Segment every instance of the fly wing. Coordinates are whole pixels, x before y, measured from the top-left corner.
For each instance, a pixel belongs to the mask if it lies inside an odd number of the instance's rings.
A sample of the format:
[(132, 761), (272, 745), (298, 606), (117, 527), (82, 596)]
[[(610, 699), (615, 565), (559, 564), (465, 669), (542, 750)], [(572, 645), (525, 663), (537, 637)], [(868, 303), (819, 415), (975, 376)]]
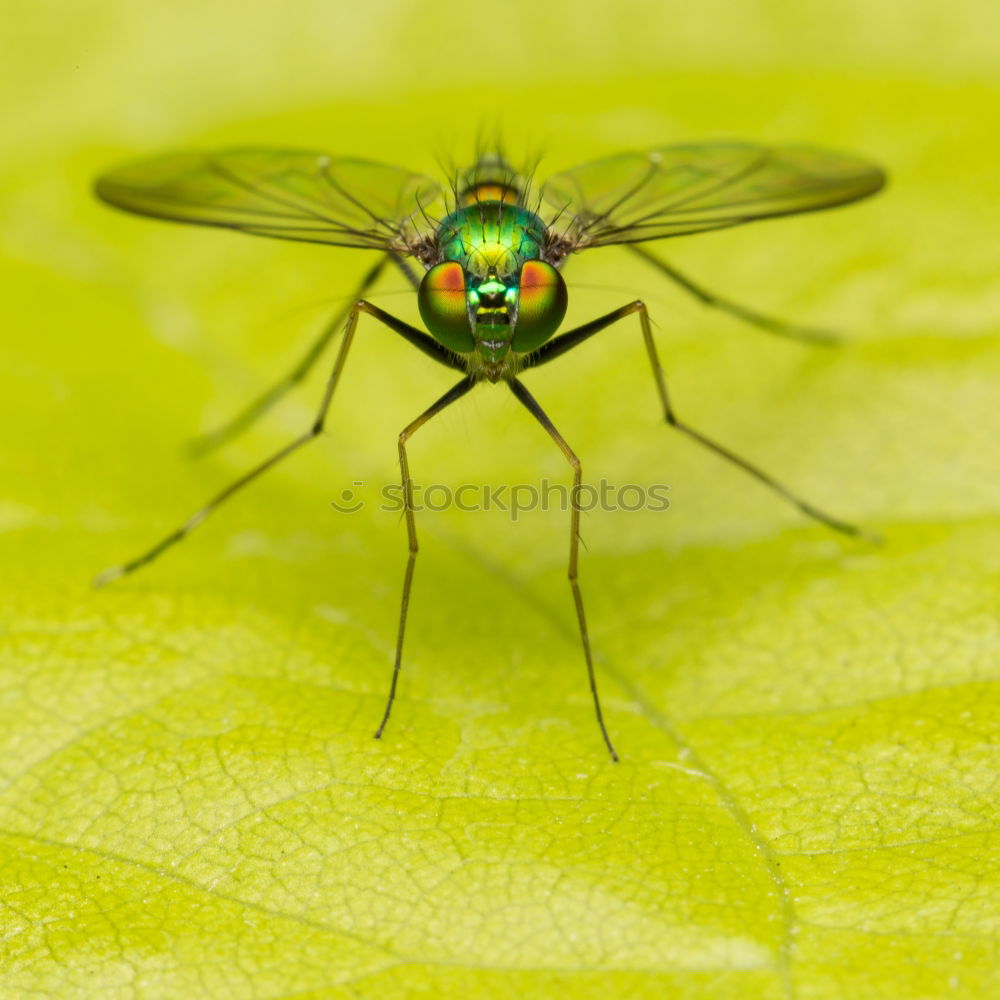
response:
[(754, 220), (830, 208), (874, 194), (885, 184), (885, 173), (876, 166), (852, 156), (804, 147), (767, 147), (735, 141), (666, 146), (644, 152), (628, 153), (587, 163), (548, 178), (542, 189), (542, 200), (552, 211), (550, 229), (572, 249), (649, 240), (729, 227)]
[(439, 197), (439, 187), (430, 179), (393, 166), (310, 151), (257, 148), (244, 148), (210, 152), (178, 152), (161, 155), (110, 171), (96, 181), (97, 196), (118, 208), (161, 219), (227, 228), (277, 238), (406, 253), (415, 243), (425, 225), (423, 211)]

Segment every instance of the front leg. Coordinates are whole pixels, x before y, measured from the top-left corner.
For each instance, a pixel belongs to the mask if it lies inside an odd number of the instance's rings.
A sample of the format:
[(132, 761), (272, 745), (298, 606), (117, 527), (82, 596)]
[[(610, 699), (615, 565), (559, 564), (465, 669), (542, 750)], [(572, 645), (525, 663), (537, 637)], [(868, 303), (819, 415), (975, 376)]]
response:
[(98, 587), (130, 573), (155, 560), (165, 551), (185, 538), (222, 504), (257, 478), (319, 435), (324, 428), (326, 417), (353, 341), (359, 317), (363, 313), (370, 315), (398, 333), (425, 353), (450, 367), (464, 370), (463, 366), (454, 356), (425, 333), (364, 300), (360, 300), (352, 307), (344, 332), (343, 339), (316, 415), (309, 429), (225, 488), (177, 528), (144, 553), (123, 564), (106, 569), (94, 581)]
[(664, 418), (667, 423), (724, 459), (740, 468), (797, 507), (800, 511), (830, 528), (847, 535), (876, 540), (862, 529), (827, 513), (799, 496), (758, 467), (684, 422), (674, 412), (668, 394), (665, 376), (653, 338), (647, 307), (641, 300), (636, 300), (561, 335), (541, 347), (535, 355), (527, 361), (523, 368), (529, 369), (549, 362), (571, 350), (594, 335), (633, 314), (638, 314), (643, 337), (662, 407)]
[(382, 719), (375, 734), (375, 739), (380, 739), (388, 721), (396, 692), (401, 663), (406, 622), (416, 558), (419, 549), (412, 500), (412, 480), (410, 475), (406, 444), (410, 437), (431, 418), (471, 390), (477, 382), (474, 376), (468, 376), (453, 387), (412, 422), (398, 436), (398, 446), (408, 543), (408, 558), (405, 572), (397, 636), (394, 665), (388, 698)]
[[(336, 334), (349, 317), (351, 306), (345, 304), (324, 326), (318, 337), (291, 371), (235, 416), (219, 427), (194, 439), (189, 446), (192, 455), (201, 456), (232, 440), (250, 427), (289, 391), (306, 377)], [(349, 302), (353, 302), (362, 299), (379, 277), (390, 256), (385, 254), (369, 269)]]
[(597, 688), (588, 630), (582, 596), (578, 581), (579, 531), (580, 517), (579, 495), (582, 481), (581, 463), (574, 452), (524, 385), (515, 378), (510, 380), (509, 385), (514, 395), (529, 411), (548, 433), (565, 457), (573, 470), (573, 486), (571, 496), (570, 550), (568, 572), (588, 674), (589, 684), (601, 734), (613, 761), (617, 762), (619, 758), (609, 736), (604, 720)]

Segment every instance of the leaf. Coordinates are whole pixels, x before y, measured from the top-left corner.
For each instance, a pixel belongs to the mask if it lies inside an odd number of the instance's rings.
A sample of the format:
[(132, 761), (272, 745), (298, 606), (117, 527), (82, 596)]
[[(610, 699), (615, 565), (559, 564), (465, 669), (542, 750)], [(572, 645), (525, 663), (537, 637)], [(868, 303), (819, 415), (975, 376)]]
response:
[[(96, 571), (147, 546), (210, 495), (307, 425), (323, 383), (320, 373), (245, 439), (196, 463), (179, 454), (183, 440), (227, 417), (292, 363), (334, 304), (290, 314), (291, 306), (349, 294), (369, 258), (347, 251), (285, 246), (117, 217), (89, 200), (90, 179), (110, 163), (186, 143), (325, 142), (331, 121), (351, 153), (431, 171), (423, 109), (447, 104), (424, 85), (396, 98), (248, 121), (235, 95), (250, 39), (267, 39), (288, 69), (293, 38), (320, 64), (305, 26), (286, 37), (258, 20), (204, 52), (190, 35), (176, 63), (159, 62), (169, 29), (112, 8), (101, 30), (78, 12), (63, 38), (38, 14), (39, 45), (15, 46), (12, 68), (34, 96), (3, 164), (5, 329), (0, 348), (3, 500), (0, 515), (0, 996), (145, 998), (646, 997), (712, 998), (985, 997), (997, 993), (998, 871), (998, 343), (995, 76), (975, 89), (920, 71), (917, 34), (879, 32), (917, 68), (858, 80), (776, 64), (758, 72), (681, 70), (650, 82), (692, 96), (669, 123), (637, 109), (631, 48), (614, 49), (619, 69), (573, 89), (581, 120), (549, 154), (552, 169), (626, 148), (731, 130), (761, 141), (776, 133), (775, 108), (789, 108), (782, 129), (886, 163), (891, 188), (866, 206), (678, 243), (670, 262), (737, 301), (845, 331), (841, 349), (808, 348), (775, 340), (701, 307), (619, 250), (582, 255), (567, 268), (572, 324), (642, 294), (650, 304), (678, 412), (818, 503), (884, 533), (883, 546), (840, 540), (661, 424), (637, 328), (624, 325), (526, 380), (581, 457), (587, 482), (671, 486), (668, 512), (591, 511), (585, 518), (581, 576), (608, 725), (624, 759), (610, 763), (595, 724), (565, 573), (567, 521), (564, 511), (425, 511), (400, 691), (384, 741), (373, 741), (389, 680), (406, 540), (397, 512), (379, 510), (379, 489), (396, 481), (396, 433), (448, 385), (448, 375), (386, 332), (363, 324), (324, 439), (254, 486), (162, 561), (100, 593), (87, 584)], [(565, 484), (568, 468), (545, 436), (502, 390), (483, 387), (413, 437), (410, 460), (421, 484)], [(485, 90), (448, 95), (454, 120), (473, 120)], [(416, 313), (402, 279), (378, 302), (409, 319)], [(303, 102), (296, 73), (275, 75), (274, 101)], [(851, 7), (845, 38), (872, 38), (872, 15)], [(349, 487), (366, 502), (353, 516), (329, 507)], [(197, 66), (220, 92), (183, 90)], [(412, 22), (403, 17), (398, 51), (413, 59)], [(156, 92), (162, 119), (137, 111)], [(914, 33), (931, 16), (907, 6)], [(933, 31), (936, 68), (951, 66)], [(199, 25), (226, 19), (210, 4)], [(794, 29), (792, 5), (774, 15)]]

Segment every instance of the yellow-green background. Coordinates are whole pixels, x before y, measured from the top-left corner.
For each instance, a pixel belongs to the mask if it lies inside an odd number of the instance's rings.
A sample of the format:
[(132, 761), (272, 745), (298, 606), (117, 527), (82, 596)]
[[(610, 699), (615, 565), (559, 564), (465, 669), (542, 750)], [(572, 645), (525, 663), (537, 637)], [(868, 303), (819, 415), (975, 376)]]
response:
[[(982, 998), (1000, 990), (997, 754), (1000, 370), (1000, 16), (985, 2), (449, 3), (3, 2), (0, 71), (0, 324), (0, 996), (134, 998), (654, 997), (717, 998)], [(564, 515), (426, 514), (400, 696), (385, 741), (371, 740), (387, 684), (405, 542), (398, 517), (375, 510), (339, 517), (327, 503), (356, 479), (377, 485), (395, 477), (395, 433), (448, 384), (448, 374), (376, 326), (363, 327), (325, 438), (253, 488), (157, 566), (102, 593), (89, 590), (92, 573), (151, 542), (215, 490), (305, 426), (321, 386), (320, 374), (242, 441), (197, 463), (182, 457), (182, 441), (224, 418), (285, 368), (368, 265), (365, 253), (277, 243), (132, 219), (96, 205), (87, 186), (104, 166), (168, 147), (255, 142), (312, 146), (434, 171), (436, 156), (467, 156), (480, 123), (501, 127), (513, 151), (542, 148), (544, 173), (622, 149), (725, 135), (862, 151), (890, 169), (890, 190), (868, 205), (669, 244), (673, 262), (720, 290), (781, 314), (845, 331), (846, 346), (832, 351), (782, 343), (702, 308), (614, 249), (571, 262), (571, 322), (642, 295), (651, 306), (679, 412), (827, 507), (885, 533), (881, 548), (840, 540), (661, 425), (638, 334), (627, 323), (527, 381), (584, 459), (589, 478), (671, 484), (668, 514), (589, 514), (581, 569), (608, 722), (624, 761), (609, 764), (593, 721), (564, 573)], [(563, 460), (507, 393), (483, 388), (421, 432), (411, 450), (418, 480), (506, 483), (565, 477)], [(415, 309), (397, 281), (376, 301), (411, 318)]]

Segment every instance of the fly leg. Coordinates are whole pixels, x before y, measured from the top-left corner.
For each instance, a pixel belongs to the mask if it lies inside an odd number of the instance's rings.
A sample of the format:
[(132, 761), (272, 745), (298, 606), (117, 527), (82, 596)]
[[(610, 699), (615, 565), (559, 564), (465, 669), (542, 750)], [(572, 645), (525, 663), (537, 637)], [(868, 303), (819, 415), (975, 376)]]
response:
[(637, 244), (627, 244), (627, 249), (648, 263), (706, 305), (727, 313), (761, 329), (782, 337), (818, 345), (831, 346), (839, 343), (839, 337), (826, 330), (793, 324), (761, 313), (709, 291), (686, 276), (644, 247)]
[(105, 570), (94, 581), (98, 587), (131, 573), (153, 561), (165, 551), (186, 537), (223, 503), (269, 469), (315, 438), (322, 432), (331, 402), (342, 373), (354, 336), (358, 320), (362, 313), (372, 316), (402, 336), (425, 353), (451, 368), (462, 368), (454, 356), (425, 333), (364, 300), (355, 302), (350, 311), (341, 344), (316, 415), (309, 429), (228, 486), (192, 515), (182, 524), (147, 551), (125, 563)]
[(582, 596), (578, 581), (579, 528), (580, 518), (579, 497), (582, 473), (579, 459), (525, 386), (515, 378), (511, 378), (509, 385), (514, 395), (528, 410), (549, 434), (564, 455), (573, 470), (573, 484), (571, 498), (570, 550), (568, 572), (588, 674), (588, 678), (598, 724), (604, 741), (613, 761), (617, 762), (619, 758), (610, 739), (604, 720), (597, 688), (588, 630)]
[(468, 376), (453, 387), (406, 427), (398, 436), (398, 449), (408, 542), (408, 559), (405, 571), (397, 635), (394, 665), (387, 702), (382, 719), (375, 734), (375, 739), (380, 739), (389, 719), (396, 692), (401, 665), (405, 629), (416, 558), (419, 549), (413, 508), (412, 487), (406, 444), (410, 437), (430, 419), (471, 390), (477, 382), (473, 376)]
[(669, 399), (665, 376), (653, 338), (647, 308), (641, 300), (636, 300), (592, 321), (565, 333), (543, 345), (523, 367), (530, 368), (550, 362), (604, 329), (633, 314), (638, 313), (643, 337), (655, 379), (665, 421), (670, 425), (747, 473), (798, 508), (801, 512), (830, 528), (846, 535), (876, 540), (862, 529), (827, 513), (799, 496), (754, 464), (680, 420), (674, 411)]
[[(348, 317), (352, 306), (345, 306), (326, 323), (319, 335), (296, 365), (280, 380), (226, 423), (211, 431), (194, 439), (189, 446), (192, 455), (201, 456), (230, 441), (252, 425), (289, 391), (306, 377)], [(415, 278), (401, 259), (389, 254), (382, 256), (366, 274), (351, 298), (351, 302), (362, 299), (382, 273), (387, 262), (392, 259), (412, 283)]]

